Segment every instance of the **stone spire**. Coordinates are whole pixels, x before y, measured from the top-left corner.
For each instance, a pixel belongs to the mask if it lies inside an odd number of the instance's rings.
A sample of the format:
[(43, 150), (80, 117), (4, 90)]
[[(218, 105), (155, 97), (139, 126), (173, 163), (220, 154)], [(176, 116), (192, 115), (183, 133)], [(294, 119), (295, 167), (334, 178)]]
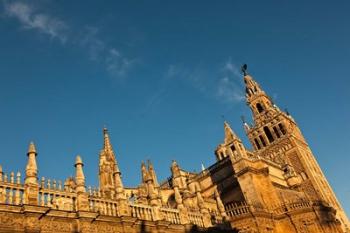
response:
[(224, 129), (225, 133), (225, 137), (224, 141), (226, 145), (227, 144), (231, 142), (236, 139), (238, 139), (239, 141), (239, 139), (233, 131), (230, 126), (225, 120), (224, 123)]
[(121, 178), (121, 173), (120, 171), (117, 163), (115, 163), (114, 176), (114, 181), (115, 187), (118, 193), (118, 189), (123, 189), (123, 184)]
[(76, 169), (76, 178), (75, 176), (76, 184), (76, 191), (79, 192), (84, 192), (86, 191), (85, 186), (85, 177), (83, 171), (83, 163), (81, 158), (78, 154), (76, 157), (75, 167)]
[[(267, 112), (272, 111), (276, 112), (277, 108), (276, 107), (269, 96), (267, 95), (257, 82), (248, 74), (246, 70), (243, 72), (244, 76), (244, 81), (246, 88), (245, 87), (246, 97), (246, 101), (247, 103), (250, 107), (253, 113), (254, 120), (255, 120), (257, 124), (257, 118), (259, 118), (261, 114), (263, 114)], [(247, 69), (247, 67), (245, 64), (245, 69)]]
[(152, 179), (155, 186), (155, 187), (159, 187), (159, 185), (155, 171), (153, 165), (149, 159), (148, 162), (148, 167), (149, 173)]
[(111, 156), (112, 154), (114, 158), (114, 154), (113, 150), (110, 140), (108, 132), (108, 130), (105, 126), (105, 128), (103, 128), (104, 142), (103, 150), (106, 152), (109, 152)]
[(228, 123), (225, 120), (224, 125), (224, 130), (225, 134), (224, 143), (220, 144), (215, 151), (216, 156), (217, 160), (221, 160), (229, 156), (233, 159), (236, 160), (241, 157), (245, 157), (246, 153), (245, 148), (241, 140), (234, 132)]
[[(77, 209), (80, 211), (89, 211), (89, 206), (88, 195), (86, 192), (85, 182), (85, 178), (83, 170), (83, 167), (84, 165), (80, 156), (78, 155), (76, 156), (75, 167), (75, 172), (76, 170), (75, 179), (75, 190), (77, 194)], [(67, 180), (65, 183), (65, 187), (66, 185), (66, 184)]]
[(141, 166), (141, 171), (142, 181), (143, 183), (147, 183), (151, 178), (146, 167), (145, 163), (142, 161)]
[(25, 175), (24, 190), (24, 195), (23, 193), (24, 199), (24, 204), (37, 205), (38, 205), (39, 189), (38, 181), (37, 180), (38, 170), (37, 166), (36, 159), (37, 154), (35, 146), (33, 142), (31, 142), (29, 146), (28, 153), (27, 151), (28, 161), (26, 167)]
[(38, 168), (37, 167), (36, 158), (37, 154), (35, 146), (33, 142), (31, 142), (28, 149), (27, 155), (28, 157), (28, 161), (26, 167), (26, 171), (25, 184), (38, 184), (37, 179)]
[(109, 136), (108, 131), (105, 127), (103, 131), (104, 142), (103, 147), (100, 153), (99, 170), (99, 175), (100, 189), (102, 193), (108, 196), (111, 196), (115, 189), (115, 178), (114, 176), (115, 172), (119, 172), (119, 169), (117, 165), (117, 160), (116, 162), (114, 151), (113, 151)]

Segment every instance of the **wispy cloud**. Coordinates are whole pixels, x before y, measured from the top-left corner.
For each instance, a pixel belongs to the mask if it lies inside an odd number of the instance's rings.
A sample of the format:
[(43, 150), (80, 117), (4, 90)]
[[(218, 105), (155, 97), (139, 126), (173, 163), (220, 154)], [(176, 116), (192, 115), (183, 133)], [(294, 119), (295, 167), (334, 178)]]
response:
[(101, 40), (98, 36), (98, 32), (99, 32), (98, 28), (96, 27), (87, 26), (87, 27), (83, 29), (83, 31), (79, 37), (79, 42), (81, 46), (85, 49), (89, 57), (89, 59), (95, 61), (100, 60), (102, 55), (106, 49), (106, 47), (105, 42)]
[(115, 78), (125, 77), (127, 73), (135, 62), (135, 59), (131, 59), (124, 55), (116, 48), (107, 44), (99, 34), (99, 28), (91, 26), (87, 26), (82, 29), (80, 28), (70, 28), (66, 22), (42, 10), (38, 10), (38, 6), (29, 1), (8, 1), (3, 1), (4, 9), (4, 15), (9, 18), (13, 18), (19, 21), (22, 28), (28, 30), (34, 30), (49, 36), (51, 38), (59, 39), (63, 43), (67, 43), (74, 46), (79, 45), (81, 49), (85, 52), (90, 60), (100, 64), (103, 66), (108, 74)]
[(28, 3), (23, 2), (9, 1), (4, 1), (4, 5), (5, 15), (9, 17), (16, 18), (21, 24), (24, 29), (32, 30), (36, 30), (42, 33), (49, 35), (51, 38), (55, 38), (59, 39), (62, 43), (66, 42), (67, 38), (67, 31), (68, 27), (65, 22), (49, 14), (37, 11), (35, 8)]
[(217, 97), (225, 102), (232, 103), (240, 102), (244, 100), (245, 99), (243, 90), (242, 85), (242, 76), (240, 73), (238, 66), (232, 62), (231, 58), (227, 60), (222, 68), (221, 74), (222, 76), (219, 80), (216, 93), (217, 93)]
[(126, 73), (130, 68), (134, 61), (129, 59), (121, 54), (117, 49), (113, 48), (111, 48), (108, 52), (108, 54), (106, 58), (106, 62), (107, 70), (112, 76), (120, 77), (124, 77)]

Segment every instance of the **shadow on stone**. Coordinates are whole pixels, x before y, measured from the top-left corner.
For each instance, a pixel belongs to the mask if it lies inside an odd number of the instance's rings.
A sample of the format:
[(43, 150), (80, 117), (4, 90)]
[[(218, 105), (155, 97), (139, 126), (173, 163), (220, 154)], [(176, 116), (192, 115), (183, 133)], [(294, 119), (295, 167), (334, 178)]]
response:
[(141, 221), (140, 228), (140, 233), (147, 233), (146, 228), (145, 221)]
[(225, 227), (213, 227), (205, 229), (201, 228), (200, 229), (197, 225), (193, 225), (189, 231), (186, 233), (238, 233), (238, 231), (234, 229), (228, 229)]

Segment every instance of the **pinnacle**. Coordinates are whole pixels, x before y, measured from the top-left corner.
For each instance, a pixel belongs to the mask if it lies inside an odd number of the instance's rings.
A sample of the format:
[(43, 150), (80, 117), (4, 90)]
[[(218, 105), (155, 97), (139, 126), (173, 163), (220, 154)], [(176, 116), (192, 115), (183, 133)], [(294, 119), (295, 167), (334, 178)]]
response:
[(225, 140), (224, 139), (225, 144), (232, 142), (235, 138), (236, 139), (240, 140), (236, 134), (234, 132), (228, 123), (225, 120), (224, 124)]
[(103, 128), (104, 142), (104, 150), (107, 151), (112, 151), (112, 147), (110, 141), (107, 128), (105, 127)]
[(37, 154), (35, 146), (36, 145), (32, 142), (30, 142), (27, 154), (29, 154), (33, 153)]
[(76, 165), (80, 164), (83, 165), (83, 163), (80, 155), (77, 155), (76, 158), (75, 166)]

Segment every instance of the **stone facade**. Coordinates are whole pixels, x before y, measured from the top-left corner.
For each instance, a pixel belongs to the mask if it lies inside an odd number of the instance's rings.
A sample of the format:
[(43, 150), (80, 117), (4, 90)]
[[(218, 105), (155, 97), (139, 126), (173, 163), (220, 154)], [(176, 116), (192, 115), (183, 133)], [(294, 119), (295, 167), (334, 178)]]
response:
[(104, 143), (99, 158), (99, 188), (86, 187), (82, 158), (77, 155), (75, 163), (75, 176), (67, 178), (64, 182), (42, 178), (38, 179), (37, 156), (35, 145), (31, 143), (27, 154), (28, 160), (23, 184), (20, 172), (7, 175), (0, 166), (0, 232), (82, 232), (136, 232), (169, 232), (180, 233), (191, 232), (294, 233), (340, 233), (349, 232), (349, 221), (317, 162), (295, 121), (288, 113), (280, 110), (252, 77), (248, 75), (245, 66), (243, 70), (246, 89), (246, 100), (253, 113), (253, 124), (244, 123), (244, 127), (253, 149), (247, 149), (228, 123), (224, 122), (224, 140), (215, 151), (217, 162), (199, 173), (184, 171), (175, 160), (170, 166), (171, 176), (163, 182), (158, 181), (152, 162), (141, 163), (141, 184), (137, 187), (124, 187), (116, 158), (107, 129), (103, 130)]

